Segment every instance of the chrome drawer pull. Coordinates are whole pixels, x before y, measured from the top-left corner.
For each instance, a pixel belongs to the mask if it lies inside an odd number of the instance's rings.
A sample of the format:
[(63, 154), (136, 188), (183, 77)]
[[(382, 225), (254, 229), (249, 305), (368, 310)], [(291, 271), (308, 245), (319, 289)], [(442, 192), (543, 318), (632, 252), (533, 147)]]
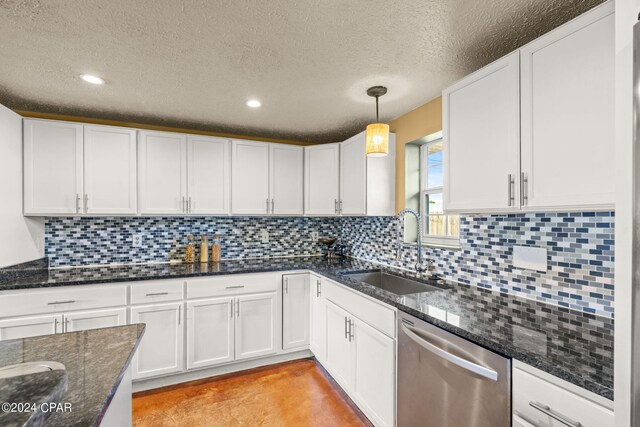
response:
[(155, 296), (168, 295), (168, 292), (160, 292), (156, 293), (147, 293), (146, 296)]
[(246, 287), (243, 285), (237, 285), (239, 286), (227, 286), (226, 289), (238, 289)]
[(569, 427), (580, 427), (583, 425), (579, 422), (574, 421), (564, 416), (556, 411), (552, 409), (548, 406), (538, 402), (530, 401), (529, 404), (532, 407), (547, 415), (561, 423)]
[(73, 300), (69, 300), (67, 301), (59, 301), (49, 302), (48, 305), (54, 305), (65, 304), (74, 303), (77, 301)]
[(321, 296), (321, 282), (319, 279), (317, 282), (317, 293), (316, 291), (317, 297), (319, 297)]

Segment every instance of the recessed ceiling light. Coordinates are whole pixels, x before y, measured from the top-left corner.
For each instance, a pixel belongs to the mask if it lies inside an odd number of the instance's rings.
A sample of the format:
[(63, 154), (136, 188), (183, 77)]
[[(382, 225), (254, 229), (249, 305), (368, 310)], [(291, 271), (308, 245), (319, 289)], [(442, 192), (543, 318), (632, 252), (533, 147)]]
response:
[(252, 108), (257, 108), (261, 106), (262, 105), (260, 101), (255, 99), (252, 99), (247, 101), (246, 105)]
[(100, 85), (105, 83), (104, 79), (101, 78), (93, 75), (87, 74), (82, 74), (80, 77), (86, 82), (97, 85)]

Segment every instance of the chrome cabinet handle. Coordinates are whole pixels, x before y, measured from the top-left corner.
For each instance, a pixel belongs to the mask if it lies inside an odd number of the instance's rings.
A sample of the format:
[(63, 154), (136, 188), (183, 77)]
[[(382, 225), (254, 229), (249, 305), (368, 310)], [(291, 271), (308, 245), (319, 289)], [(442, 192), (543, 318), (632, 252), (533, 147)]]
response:
[(513, 195), (513, 190), (514, 180), (512, 174), (508, 174), (508, 206), (512, 206), (515, 200), (514, 193)]
[(344, 319), (345, 321), (344, 329), (345, 333), (345, 339), (348, 339), (349, 334), (348, 329), (348, 320), (346, 316), (345, 317)]
[(349, 321), (349, 337), (348, 339), (350, 343), (352, 341), (354, 337), (353, 330), (354, 323), (350, 318)]
[(84, 197), (84, 213), (87, 213), (88, 211), (88, 200), (89, 198), (87, 194), (85, 194)]
[(569, 427), (581, 427), (582, 425), (580, 422), (574, 421), (552, 409), (547, 405), (534, 401), (530, 401), (529, 404), (532, 407), (547, 415), (561, 423)]
[(80, 195), (78, 194), (76, 194), (76, 213), (80, 213)]
[(238, 285), (236, 286), (227, 286), (226, 289), (236, 289), (243, 288), (246, 286), (242, 285)]
[(186, 213), (186, 199), (183, 195), (182, 200), (182, 212), (185, 213)]
[(528, 178), (526, 173), (522, 171), (521, 176), (521, 205), (524, 206), (528, 204)]
[[(448, 352), (438, 347), (417, 334), (415, 328), (407, 325), (403, 320), (401, 327), (402, 331), (412, 340), (425, 349), (439, 357), (448, 361), (466, 370), (491, 380), (496, 381), (498, 380), (498, 373), (493, 370), (465, 359)], [(420, 331), (420, 333), (429, 335), (424, 331)]]
[(54, 333), (58, 333), (57, 329), (58, 319), (57, 317), (54, 317)]
[(178, 325), (182, 324), (181, 323), (181, 308), (182, 306), (181, 303), (178, 307)]
[(48, 305), (52, 305), (67, 304), (74, 303), (77, 301), (73, 300), (67, 300), (65, 301), (59, 301), (49, 302)]
[(69, 318), (65, 316), (64, 318), (63, 327), (63, 332), (68, 332)]
[(334, 213), (337, 214), (338, 214), (338, 200), (336, 199), (334, 199)]
[(146, 295), (147, 297), (152, 296), (168, 295), (168, 292), (158, 292), (156, 293), (147, 293)]
[(271, 212), (273, 215), (274, 211), (274, 199), (271, 199)]
[(240, 315), (240, 306), (239, 302), (241, 301), (237, 300), (236, 303), (237, 310), (236, 313), (237, 317), (241, 316)]
[(343, 207), (343, 202), (341, 199), (339, 202), (339, 209), (340, 210), (337, 212), (341, 214), (343, 210), (342, 205)]
[(317, 289), (316, 293), (317, 297), (321, 297), (321, 280), (317, 280)]
[(233, 300), (231, 300), (230, 307), (230, 318), (233, 318), (234, 309), (233, 304), (234, 306)]
[(192, 200), (190, 196), (189, 196), (187, 200), (187, 213), (191, 213), (192, 211)]

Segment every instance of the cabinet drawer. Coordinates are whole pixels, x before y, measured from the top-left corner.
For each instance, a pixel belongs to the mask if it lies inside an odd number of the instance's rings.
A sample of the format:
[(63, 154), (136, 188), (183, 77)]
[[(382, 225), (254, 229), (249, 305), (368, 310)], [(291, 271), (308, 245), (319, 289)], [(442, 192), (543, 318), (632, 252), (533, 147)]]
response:
[(0, 294), (0, 317), (9, 317), (45, 313), (68, 312), (68, 311), (117, 306), (123, 306), (127, 304), (126, 285), (95, 286), (78, 286), (66, 287), (53, 290), (21, 291), (16, 291)]
[(521, 369), (514, 366), (513, 373), (513, 403), (514, 419), (521, 423), (516, 425), (534, 425), (540, 427), (562, 427), (569, 424), (560, 422), (557, 418), (564, 418), (567, 423), (575, 422), (584, 427), (605, 427), (614, 425), (614, 415), (611, 410), (587, 398)]
[(141, 283), (133, 283), (130, 285), (131, 291), (131, 304), (144, 304), (162, 302), (181, 300), (183, 299), (183, 285), (185, 282), (183, 278), (178, 280), (167, 280), (153, 281)]
[(395, 309), (381, 304), (358, 292), (350, 290), (344, 286), (328, 280), (322, 282), (325, 287), (323, 291), (323, 296), (330, 300), (356, 317), (392, 338), (395, 337), (396, 326), (395, 321)]
[(188, 280), (186, 294), (188, 299), (212, 297), (276, 291), (279, 287), (281, 283), (283, 273), (257, 273), (255, 274), (244, 274), (197, 278)]

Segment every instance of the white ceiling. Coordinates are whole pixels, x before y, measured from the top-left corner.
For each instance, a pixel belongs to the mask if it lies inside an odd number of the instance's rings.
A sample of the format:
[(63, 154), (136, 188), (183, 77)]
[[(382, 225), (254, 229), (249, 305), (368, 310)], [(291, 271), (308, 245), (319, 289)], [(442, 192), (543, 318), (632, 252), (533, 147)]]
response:
[[(320, 142), (338, 141), (360, 131), (375, 114), (374, 101), (364, 93), (369, 86), (386, 85), (390, 92), (380, 100), (381, 119), (388, 121), (436, 97), (449, 84), (597, 4), (603, 0), (311, 0), (294, 1), (266, 0), (199, 1), (195, 0), (0, 0), (0, 102), (11, 108), (290, 139)], [(81, 73), (96, 74), (106, 79), (107, 85), (96, 87), (78, 80)], [(264, 107), (255, 110), (245, 107), (247, 98), (260, 98)]]

